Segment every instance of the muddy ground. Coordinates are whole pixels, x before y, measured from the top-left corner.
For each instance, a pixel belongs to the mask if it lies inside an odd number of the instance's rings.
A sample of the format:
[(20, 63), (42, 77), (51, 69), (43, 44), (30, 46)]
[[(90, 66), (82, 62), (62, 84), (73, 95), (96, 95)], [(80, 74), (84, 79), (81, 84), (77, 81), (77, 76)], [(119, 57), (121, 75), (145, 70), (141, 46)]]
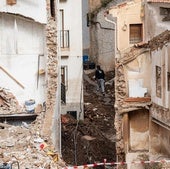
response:
[(106, 73), (105, 83), (106, 89), (106, 93), (104, 97), (100, 92), (96, 92), (96, 83), (94, 79), (94, 70), (85, 70), (84, 73), (84, 120), (76, 120), (73, 116), (69, 115), (62, 116), (62, 155), (65, 162), (70, 165), (79, 165), (88, 164), (88, 163), (92, 164), (96, 162), (103, 162), (104, 159), (107, 159), (108, 163), (116, 160), (115, 151), (115, 140), (114, 117), (115, 114), (114, 109), (114, 72), (111, 71)]

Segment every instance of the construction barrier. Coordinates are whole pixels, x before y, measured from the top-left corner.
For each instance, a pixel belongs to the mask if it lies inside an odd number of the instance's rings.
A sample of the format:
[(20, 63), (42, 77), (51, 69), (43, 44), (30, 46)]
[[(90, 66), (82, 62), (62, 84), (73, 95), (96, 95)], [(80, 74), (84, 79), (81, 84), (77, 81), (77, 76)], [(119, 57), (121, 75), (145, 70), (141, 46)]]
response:
[(77, 166), (71, 166), (61, 168), (63, 169), (81, 169), (89, 167), (103, 166), (107, 166), (120, 165), (135, 164), (148, 164), (159, 163), (163, 163), (161, 164), (166, 163), (170, 163), (170, 160), (163, 160), (147, 161), (140, 161), (124, 162), (113, 162), (107, 163), (105, 159), (103, 163), (100, 163), (88, 164)]

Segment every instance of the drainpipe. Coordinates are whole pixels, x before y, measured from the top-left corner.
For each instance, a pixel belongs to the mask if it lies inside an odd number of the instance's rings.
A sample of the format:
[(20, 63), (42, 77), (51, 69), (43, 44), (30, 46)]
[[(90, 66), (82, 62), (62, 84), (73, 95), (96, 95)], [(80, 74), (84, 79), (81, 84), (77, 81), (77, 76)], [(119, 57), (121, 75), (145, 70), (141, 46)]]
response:
[(111, 20), (107, 18), (107, 16), (109, 13), (109, 11), (106, 11), (104, 14), (105, 21), (106, 21), (113, 24), (115, 29), (114, 28), (115, 32), (115, 41), (114, 45), (115, 44), (114, 46), (115, 50), (114, 48), (115, 52), (115, 58), (117, 58), (117, 26), (116, 22)]

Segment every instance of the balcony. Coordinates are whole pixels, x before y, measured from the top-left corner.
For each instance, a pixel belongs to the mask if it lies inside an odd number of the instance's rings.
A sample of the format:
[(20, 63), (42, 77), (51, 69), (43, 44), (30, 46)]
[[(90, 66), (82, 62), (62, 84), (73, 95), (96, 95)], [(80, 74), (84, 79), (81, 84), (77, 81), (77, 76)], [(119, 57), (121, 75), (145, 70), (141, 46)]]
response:
[(69, 30), (61, 30), (60, 33), (60, 47), (63, 48), (69, 48), (69, 44), (70, 46), (69, 41)]

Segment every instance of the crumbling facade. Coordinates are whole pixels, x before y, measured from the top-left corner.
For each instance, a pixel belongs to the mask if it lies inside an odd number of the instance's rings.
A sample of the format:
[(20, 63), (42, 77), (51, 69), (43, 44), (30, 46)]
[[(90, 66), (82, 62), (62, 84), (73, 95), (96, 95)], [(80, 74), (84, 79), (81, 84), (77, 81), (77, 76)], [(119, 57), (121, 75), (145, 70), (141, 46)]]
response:
[[(152, 159), (163, 159), (161, 158), (169, 159), (170, 154), (169, 147), (169, 125), (170, 113), (169, 108), (170, 110), (169, 98), (170, 100), (169, 91), (169, 70), (170, 66), (169, 62), (170, 54), (170, 20), (169, 16), (170, 10), (170, 2), (165, 0), (161, 1), (159, 0), (155, 1), (151, 0), (147, 0), (145, 8), (146, 12), (146, 16), (145, 23), (148, 30), (146, 32), (146, 36), (149, 41), (148, 45), (149, 45), (152, 62), (152, 91), (151, 95), (152, 105), (150, 109), (150, 153)], [(157, 25), (156, 27), (150, 26), (154, 24)]]
[[(12, 104), (8, 106), (13, 112), (8, 112), (12, 114), (16, 114), (25, 112), (24, 108), (26, 101), (34, 100), (35, 106), (41, 105), (45, 105), (46, 109), (44, 121), (44, 126), (42, 129), (42, 135), (51, 138), (57, 147), (58, 148), (59, 146), (56, 133), (58, 131), (57, 118), (55, 114), (56, 110), (57, 95), (58, 75), (57, 35), (57, 17), (56, 19), (57, 3), (55, 0), (32, 1), (8, 0), (3, 0), (0, 4), (0, 24), (2, 28), (0, 32), (1, 36), (0, 49), (1, 57), (1, 63), (0, 67), (1, 79), (0, 87), (12, 92), (18, 102), (15, 109), (10, 107)], [(4, 102), (5, 96), (1, 100)], [(20, 109), (16, 108), (20, 106), (22, 107)], [(8, 104), (7, 99), (5, 103)], [(13, 98), (11, 94), (11, 99)]]
[[(115, 64), (115, 98), (116, 96), (115, 109), (116, 113), (115, 118), (115, 127), (117, 131), (117, 141), (116, 145), (117, 151), (117, 157), (118, 161), (124, 160), (131, 163), (134, 160), (146, 160), (145, 156), (150, 160), (158, 160), (169, 156), (168, 146), (169, 147), (168, 137), (169, 103), (168, 85), (169, 85), (168, 77), (169, 57), (169, 30), (168, 11), (169, 2), (155, 1), (149, 0), (151, 1), (132, 1), (123, 3), (112, 7), (108, 12), (117, 18), (117, 56)], [(132, 164), (127, 167), (131, 169), (143, 167), (139, 164), (138, 166)]]

